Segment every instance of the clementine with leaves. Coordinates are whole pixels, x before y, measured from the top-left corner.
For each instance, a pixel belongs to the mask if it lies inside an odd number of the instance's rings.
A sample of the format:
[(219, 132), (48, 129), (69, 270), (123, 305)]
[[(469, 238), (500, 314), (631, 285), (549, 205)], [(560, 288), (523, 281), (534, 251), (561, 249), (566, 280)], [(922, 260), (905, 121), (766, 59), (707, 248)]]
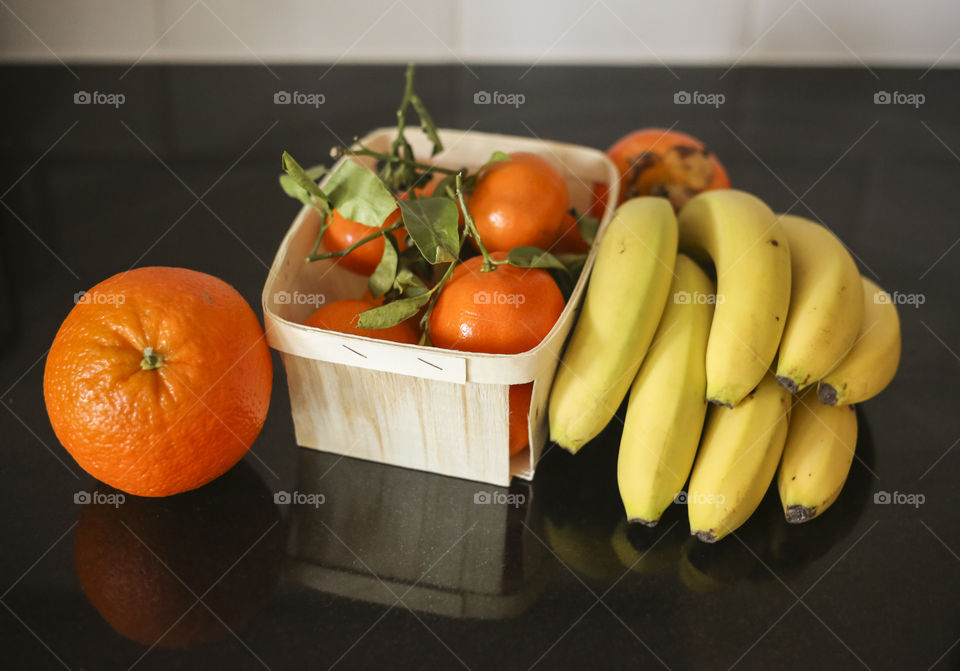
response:
[[(360, 223), (346, 219), (335, 209), (328, 227), (323, 234), (323, 244), (328, 251), (335, 252), (343, 251), (376, 231), (375, 229)], [(372, 274), (381, 260), (386, 242), (383, 236), (378, 236), (335, 260), (337, 264), (356, 273), (368, 276)], [(406, 248), (405, 240), (406, 232), (402, 227), (394, 232), (400, 251)], [(398, 221), (401, 215), (398, 208), (384, 221), (380, 228), (384, 229)]]
[[(430, 336), (435, 346), (454, 350), (500, 354), (518, 354), (534, 348), (547, 336), (562, 312), (565, 304), (562, 293), (549, 273), (542, 269), (518, 267), (506, 264), (496, 266), (495, 270), (484, 271), (482, 255), (469, 259), (457, 267), (440, 293), (429, 318)], [(510, 453), (515, 454), (527, 446), (527, 416), (529, 412), (532, 383), (510, 387)], [(506, 252), (496, 252), (490, 255), (495, 262), (507, 259)]]
[(404, 321), (394, 326), (380, 329), (365, 329), (358, 326), (359, 314), (376, 306), (383, 301), (377, 301), (372, 299), (345, 299), (328, 303), (322, 306), (307, 319), (306, 325), (328, 330), (401, 343), (416, 344), (420, 337), (411, 320)]
[(191, 490), (219, 477), (243, 457), (259, 433), (268, 411), (272, 382), (272, 361), (259, 320), (241, 295), (226, 282), (206, 274), (182, 268), (146, 267), (115, 275), (88, 291), (63, 322), (48, 353), (44, 374), (44, 395), (49, 418), (58, 439), (83, 469), (105, 483), (132, 495), (165, 496)]
[(562, 221), (569, 206), (568, 188), (562, 174), (549, 161), (532, 153), (516, 152), (509, 155), (510, 160), (495, 162), (480, 175), (468, 205), (480, 236), (489, 251), (508, 251), (514, 247), (532, 246), (548, 250), (560, 236)]

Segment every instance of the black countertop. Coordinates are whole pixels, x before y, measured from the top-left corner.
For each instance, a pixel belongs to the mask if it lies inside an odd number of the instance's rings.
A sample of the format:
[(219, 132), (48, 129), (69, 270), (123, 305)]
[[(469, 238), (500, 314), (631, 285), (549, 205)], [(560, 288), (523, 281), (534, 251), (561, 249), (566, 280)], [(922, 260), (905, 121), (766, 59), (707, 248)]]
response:
[[(960, 73), (946, 70), (768, 69), (421, 67), (418, 86), (440, 125), (543, 137), (601, 147), (639, 125), (674, 126), (704, 139), (723, 159), (736, 184), (758, 194), (775, 208), (821, 219), (848, 243), (864, 272), (915, 304), (900, 305), (904, 344), (900, 372), (889, 390), (860, 408), (859, 458), (837, 503), (822, 518), (795, 528), (783, 522), (775, 487), (746, 527), (714, 547), (690, 539), (682, 506), (673, 506), (657, 529), (626, 529), (615, 480), (617, 422), (576, 458), (551, 449), (532, 483), (513, 483), (511, 503), (476, 505), (473, 498), (489, 486), (345, 459), (296, 447), (280, 358), (269, 419), (250, 454), (232, 472), (202, 490), (165, 500), (127, 500), (122, 506), (75, 504), (75, 496), (98, 488), (58, 444), (46, 416), (41, 393), (44, 355), (76, 292), (133, 265), (179, 265), (229, 280), (255, 307), (274, 251), (297, 209), (276, 186), (282, 149), (307, 162), (323, 161), (330, 145), (391, 122), (401, 83), (400, 67), (133, 67), (0, 67), (3, 107), (0, 254), (0, 420), (3, 435), (0, 612), (5, 669), (350, 668), (796, 668), (947, 669), (960, 667), (960, 524), (960, 463), (957, 377), (960, 372), (960, 223), (953, 200), (960, 184)], [(725, 94), (720, 107), (673, 104), (677, 91)], [(474, 105), (474, 92), (522, 93), (522, 106)], [(273, 104), (280, 90), (324, 94), (322, 106)], [(274, 505), (276, 492), (322, 493), (323, 505)], [(124, 95), (122, 106), (73, 104), (79, 91)], [(873, 103), (878, 91), (924, 94), (920, 106)], [(910, 504), (877, 504), (879, 492), (917, 495)], [(78, 575), (74, 555), (82, 557), (100, 570)]]

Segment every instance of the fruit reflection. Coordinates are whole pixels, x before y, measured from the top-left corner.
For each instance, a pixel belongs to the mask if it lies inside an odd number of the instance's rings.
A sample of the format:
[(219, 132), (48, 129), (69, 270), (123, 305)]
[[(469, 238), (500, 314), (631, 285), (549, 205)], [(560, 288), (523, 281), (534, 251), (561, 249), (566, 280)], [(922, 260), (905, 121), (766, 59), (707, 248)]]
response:
[(538, 599), (549, 579), (549, 553), (534, 535), (539, 535), (538, 495), (531, 484), (515, 480), (509, 489), (309, 450), (301, 450), (297, 490), (302, 494), (324, 495), (322, 505), (291, 503), (289, 511), (289, 574), (295, 581), (325, 593), (371, 603), (394, 604), (401, 594), (404, 605), (415, 611), (456, 618), (501, 619), (520, 615)]
[[(283, 531), (271, 493), (251, 467), (242, 462), (220, 478), (198, 490), (166, 498), (144, 498), (127, 495), (118, 506), (96, 503), (85, 505), (77, 527), (74, 557), (78, 579), (89, 601), (117, 633), (149, 647), (178, 648), (219, 640), (242, 627), (264, 602), (278, 579), (283, 552)], [(98, 490), (102, 494), (120, 494), (100, 484)]]

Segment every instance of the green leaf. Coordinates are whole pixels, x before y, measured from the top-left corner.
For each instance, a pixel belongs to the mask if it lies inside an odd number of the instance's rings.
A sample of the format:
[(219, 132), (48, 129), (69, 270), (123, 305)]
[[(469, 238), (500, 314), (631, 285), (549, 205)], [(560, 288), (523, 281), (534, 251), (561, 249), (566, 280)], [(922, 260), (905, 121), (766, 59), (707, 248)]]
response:
[(459, 217), (456, 204), (447, 197), (430, 197), (407, 201), (399, 201), (403, 222), (413, 242), (427, 261), (432, 264), (454, 261), (459, 254), (460, 242), (457, 232)]
[(430, 291), (420, 277), (408, 269), (402, 269), (397, 272), (393, 286), (408, 296), (415, 297)]
[[(294, 185), (298, 187), (306, 194), (325, 204), (329, 204), (329, 199), (326, 193), (320, 189), (315, 180), (308, 171), (303, 169), (289, 153), (284, 151), (282, 155), (282, 168), (292, 180)], [(289, 191), (281, 177), (281, 185), (288, 194), (312, 206), (320, 212), (325, 212), (314, 200), (306, 196), (306, 201), (299, 194), (295, 195)], [(316, 171), (319, 166), (314, 166), (310, 171)]]
[(581, 237), (588, 245), (592, 245), (596, 237), (598, 230), (600, 221), (595, 217), (585, 214), (581, 214), (574, 209), (570, 211), (576, 220), (578, 231)]
[(522, 246), (511, 249), (507, 259), (510, 264), (518, 267), (529, 268), (552, 268), (566, 271), (567, 267), (559, 260), (551, 254), (536, 247), (530, 246)]
[(313, 201), (308, 193), (305, 189), (298, 185), (296, 181), (288, 174), (284, 174), (279, 176), (279, 182), (282, 189), (286, 195), (299, 201), (304, 204), (311, 205)]
[(400, 299), (365, 311), (359, 314), (358, 324), (359, 328), (370, 329), (388, 328), (396, 325), (415, 315), (423, 305), (429, 301), (432, 294), (428, 292), (418, 296)]
[(365, 167), (348, 159), (331, 175), (325, 186), (330, 205), (345, 218), (373, 228), (379, 228), (390, 214), (396, 209), (396, 201), (377, 175)]
[(381, 297), (392, 288), (397, 273), (398, 259), (397, 242), (392, 232), (388, 232), (383, 235), (385, 239), (383, 253), (380, 261), (368, 280), (368, 287), (373, 297), (377, 298)]
[(569, 253), (565, 254), (559, 254), (555, 256), (564, 266), (572, 277), (577, 277), (581, 271), (587, 259), (587, 253)]

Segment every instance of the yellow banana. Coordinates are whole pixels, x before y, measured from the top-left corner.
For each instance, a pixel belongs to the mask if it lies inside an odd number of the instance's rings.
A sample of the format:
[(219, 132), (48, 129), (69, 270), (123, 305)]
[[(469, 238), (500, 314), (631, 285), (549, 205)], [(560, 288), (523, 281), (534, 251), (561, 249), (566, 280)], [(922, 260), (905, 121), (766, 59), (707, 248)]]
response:
[(853, 406), (828, 406), (820, 403), (812, 388), (802, 395), (792, 411), (784, 450), (778, 474), (778, 487), (787, 523), (801, 523), (818, 516), (834, 502), (845, 482), (852, 463), (857, 437), (857, 419)]
[(863, 291), (856, 263), (838, 238), (825, 227), (801, 217), (782, 214), (780, 223), (789, 241), (792, 276), (791, 300), (785, 327), (781, 338), (776, 377), (791, 393), (796, 393), (820, 379), (838, 365), (855, 341), (863, 319)]
[(557, 371), (549, 403), (549, 418), (551, 439), (574, 454), (609, 423), (628, 390), (646, 353), (666, 303), (675, 263), (677, 247), (677, 223), (672, 207), (666, 199), (641, 196), (620, 205), (603, 234), (580, 314)]
[(748, 519), (763, 498), (773, 478), (782, 453), (790, 414), (791, 394), (780, 385), (772, 374), (767, 374), (753, 392), (734, 408), (714, 407), (709, 411), (702, 444), (694, 465), (687, 498), (688, 513), (691, 533), (703, 542), (715, 542), (736, 529)]
[(901, 349), (901, 334), (897, 310), (889, 295), (869, 279), (862, 277), (864, 315), (858, 336), (855, 343), (836, 368), (822, 379), (818, 387), (820, 401), (828, 405), (844, 405), (862, 402), (876, 395), (886, 387), (895, 375), (899, 364)]
[(682, 488), (692, 467), (702, 429), (707, 406), (705, 398), (706, 379), (704, 361), (715, 297), (713, 283), (694, 261), (681, 254), (676, 257), (675, 276), (664, 312), (654, 338), (631, 389), (618, 458), (618, 478), (620, 492), (629, 521), (654, 526)]
[(713, 261), (717, 272), (718, 298), (708, 342), (706, 358), (707, 399), (717, 404), (733, 407), (758, 385), (773, 361), (786, 320), (790, 299), (791, 277), (789, 242), (773, 212), (755, 196), (736, 190), (710, 190), (695, 196), (681, 210), (678, 217), (681, 249), (706, 253)]

